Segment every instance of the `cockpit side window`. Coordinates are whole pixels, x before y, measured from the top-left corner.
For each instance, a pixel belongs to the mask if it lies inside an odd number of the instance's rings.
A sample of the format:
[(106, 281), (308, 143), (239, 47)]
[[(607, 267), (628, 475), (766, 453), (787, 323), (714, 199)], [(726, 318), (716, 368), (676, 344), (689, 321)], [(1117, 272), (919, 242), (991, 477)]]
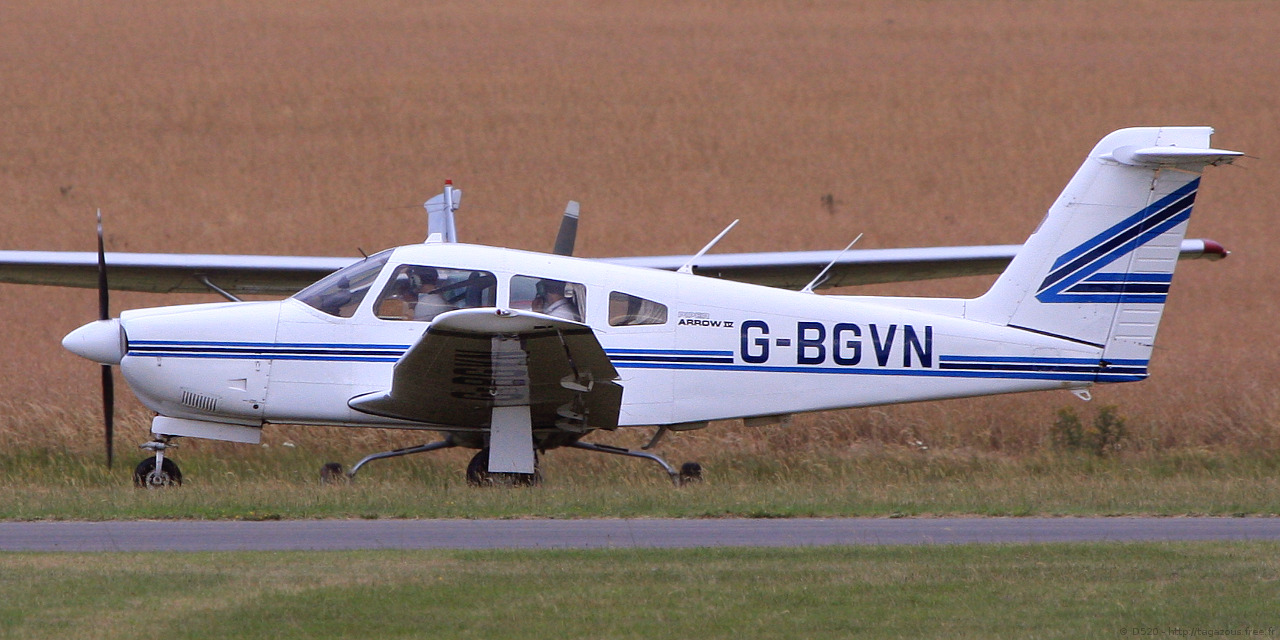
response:
[(348, 318), (352, 316), (391, 255), (391, 251), (384, 251), (333, 273), (295, 294), (294, 298), (316, 309), (333, 316)]
[(514, 309), (529, 310), (560, 318), (582, 323), (585, 317), (586, 303), (586, 289), (582, 284), (551, 279), (519, 275), (511, 279), (510, 307)]
[(430, 321), (440, 314), (457, 309), (496, 306), (496, 277), (489, 272), (416, 265), (401, 265), (395, 271), (373, 305), (376, 317), (388, 320)]
[(655, 325), (666, 324), (668, 317), (668, 311), (666, 305), (625, 293), (615, 291), (610, 293), (609, 300), (609, 325), (616, 326)]

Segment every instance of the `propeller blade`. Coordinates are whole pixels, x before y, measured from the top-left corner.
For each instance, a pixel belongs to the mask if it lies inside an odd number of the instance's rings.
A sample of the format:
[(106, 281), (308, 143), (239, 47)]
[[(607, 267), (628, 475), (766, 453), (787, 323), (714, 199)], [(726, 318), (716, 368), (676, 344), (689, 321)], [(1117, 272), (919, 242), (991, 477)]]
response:
[(560, 228), (554, 244), (553, 254), (568, 256), (573, 254), (576, 238), (579, 215), (579, 203), (575, 201), (569, 201), (566, 207)]
[(109, 299), (105, 258), (102, 217), (99, 209), (97, 215), (97, 246), (98, 268), (99, 310), (99, 320), (105, 320), (110, 318), (109, 311)]
[(114, 411), (114, 392), (113, 373), (110, 365), (103, 365), (101, 369), (102, 377), (102, 391), (107, 466), (111, 469), (113, 462)]
[[(102, 394), (107, 467), (112, 468), (113, 460), (114, 410), (114, 388), (113, 373), (110, 365), (103, 365), (101, 369), (102, 379)], [(97, 212), (97, 247), (98, 269), (99, 307), (99, 320), (106, 320), (110, 318), (108, 286), (101, 211)]]

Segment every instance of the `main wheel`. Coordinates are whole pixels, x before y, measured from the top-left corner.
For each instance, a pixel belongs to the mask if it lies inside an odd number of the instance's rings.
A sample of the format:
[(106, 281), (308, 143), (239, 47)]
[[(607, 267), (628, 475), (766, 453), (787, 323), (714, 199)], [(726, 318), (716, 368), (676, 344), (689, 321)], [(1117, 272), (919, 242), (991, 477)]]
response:
[(165, 458), (159, 471), (156, 471), (155, 457), (146, 457), (135, 468), (133, 478), (135, 486), (141, 488), (156, 488), (172, 486), (182, 486), (182, 474), (177, 464), (171, 458)]
[(323, 465), (320, 471), (320, 479), (323, 484), (332, 484), (349, 479), (345, 475), (341, 464), (336, 462), (328, 462)]
[(492, 473), (488, 471), (489, 461), (489, 448), (486, 447), (477, 452), (468, 464), (466, 474), (468, 484), (475, 486), (511, 486), (520, 487), (535, 486), (541, 483), (541, 476), (537, 460), (535, 456), (535, 470), (533, 474), (515, 473)]
[(699, 482), (703, 481), (703, 469), (699, 462), (686, 462), (681, 467), (679, 474), (680, 481), (682, 485), (690, 483)]

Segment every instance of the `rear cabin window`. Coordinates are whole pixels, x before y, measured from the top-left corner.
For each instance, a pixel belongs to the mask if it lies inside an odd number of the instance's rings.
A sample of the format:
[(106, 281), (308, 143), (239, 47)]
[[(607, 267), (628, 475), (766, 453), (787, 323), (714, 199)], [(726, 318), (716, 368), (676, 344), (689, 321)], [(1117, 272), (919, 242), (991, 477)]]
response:
[(512, 309), (528, 310), (576, 322), (584, 322), (586, 307), (585, 288), (582, 284), (543, 278), (520, 275), (512, 277), (511, 284), (510, 305)]
[(495, 306), (496, 296), (496, 278), (491, 272), (444, 268), (418, 265), (402, 265), (396, 269), (374, 304), (374, 313), (379, 318), (389, 320), (428, 321), (443, 313), (457, 309)]
[(352, 316), (390, 256), (390, 251), (385, 251), (344, 268), (329, 275), (295, 294), (294, 298), (320, 311), (333, 316), (348, 318)]
[(660, 303), (624, 293), (614, 291), (609, 294), (609, 325), (616, 326), (656, 325), (667, 323), (668, 315), (667, 307)]

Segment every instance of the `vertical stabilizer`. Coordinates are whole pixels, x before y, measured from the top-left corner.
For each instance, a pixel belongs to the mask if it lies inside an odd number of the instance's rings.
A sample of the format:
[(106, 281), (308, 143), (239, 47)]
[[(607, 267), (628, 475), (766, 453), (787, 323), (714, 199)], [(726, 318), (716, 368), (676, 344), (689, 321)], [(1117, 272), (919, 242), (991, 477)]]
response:
[(966, 317), (1103, 347), (1105, 361), (1143, 366), (1149, 358), (1204, 166), (1231, 162), (1242, 153), (1209, 148), (1212, 129), (1207, 127), (1128, 128), (1109, 134), (1097, 145), (991, 290), (968, 305)]

